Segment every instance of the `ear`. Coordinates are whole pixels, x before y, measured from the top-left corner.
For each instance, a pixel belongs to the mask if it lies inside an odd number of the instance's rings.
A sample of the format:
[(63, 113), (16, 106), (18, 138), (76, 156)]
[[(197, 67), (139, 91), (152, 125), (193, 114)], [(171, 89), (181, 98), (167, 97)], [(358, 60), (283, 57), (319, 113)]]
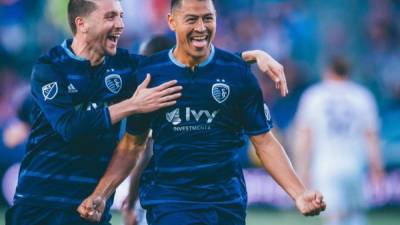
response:
[(177, 30), (176, 29), (176, 23), (174, 17), (175, 16), (171, 13), (169, 13), (168, 15), (168, 19), (167, 17), (169, 28), (173, 31)]
[(88, 31), (85, 21), (83, 17), (76, 17), (75, 19), (75, 23), (77, 32), (82, 33), (87, 33)]

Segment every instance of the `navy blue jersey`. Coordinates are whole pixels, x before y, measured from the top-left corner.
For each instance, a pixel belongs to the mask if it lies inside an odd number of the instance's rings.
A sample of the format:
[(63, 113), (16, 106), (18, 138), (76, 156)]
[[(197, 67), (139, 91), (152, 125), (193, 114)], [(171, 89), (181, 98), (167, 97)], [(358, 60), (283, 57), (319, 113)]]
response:
[(104, 62), (100, 65), (92, 67), (88, 61), (74, 55), (70, 49), (71, 39), (54, 48), (46, 55), (40, 58), (33, 68), (31, 84), (31, 91), (34, 102), (32, 112), (32, 130), (27, 145), (27, 151), (21, 165), (19, 179), (14, 201), (19, 204), (30, 204), (57, 207), (76, 207), (91, 193), (104, 173), (119, 139), (120, 124), (112, 125), (107, 106), (120, 101), (131, 96), (136, 87), (134, 73), (141, 57), (129, 54), (126, 50), (118, 49), (116, 56), (106, 56)]
[(175, 105), (149, 114), (137, 115), (128, 117), (127, 132), (133, 135), (139, 135), (151, 128), (153, 132), (154, 143), (153, 148), (154, 154), (142, 177), (140, 192), (141, 202), (144, 207), (161, 203), (190, 203), (194, 202), (215, 203), (246, 203), (247, 197), (242, 171), (238, 158), (238, 151), (244, 144), (244, 135), (258, 135), (269, 131), (272, 127), (270, 116), (262, 97), (262, 92), (255, 77), (251, 72), (249, 67), (238, 57), (213, 47), (209, 59), (192, 70), (179, 63), (174, 57), (171, 50), (154, 55), (142, 61), (139, 67), (137, 78), (140, 83), (149, 72), (152, 76), (151, 86), (156, 86), (170, 80), (175, 79), (183, 86), (182, 96)]

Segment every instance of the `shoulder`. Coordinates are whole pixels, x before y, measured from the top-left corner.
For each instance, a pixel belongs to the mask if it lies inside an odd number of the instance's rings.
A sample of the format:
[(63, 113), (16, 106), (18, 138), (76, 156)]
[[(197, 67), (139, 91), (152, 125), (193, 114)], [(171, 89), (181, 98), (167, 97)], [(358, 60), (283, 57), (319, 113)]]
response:
[(234, 54), (225, 50), (217, 48), (215, 48), (215, 60), (217, 64), (235, 66), (241, 69), (248, 70), (249, 66), (249, 65), (240, 58), (239, 55)]
[(349, 81), (348, 83), (349, 87), (351, 87), (353, 93), (352, 94), (357, 97), (355, 98), (361, 101), (362, 100), (369, 104), (375, 102), (375, 99), (372, 93), (365, 87), (352, 81)]
[(58, 77), (60, 77), (62, 73), (60, 73), (60, 72), (64, 66), (65, 68), (65, 63), (67, 59), (65, 52), (61, 45), (59, 45), (52, 48), (45, 54), (39, 57), (35, 64), (33, 66), (31, 77), (32, 79), (45, 80), (54, 80), (56, 73)]
[(169, 51), (171, 50), (165, 50), (160, 52), (159, 52), (147, 57), (143, 58), (139, 64), (139, 67), (142, 68), (146, 68), (155, 66), (159, 66), (159, 65), (164, 63), (169, 62)]
[(254, 88), (259, 86), (256, 76), (251, 72), (250, 67), (247, 63), (242, 60), (239, 55), (226, 51), (221, 49), (215, 48), (215, 55), (214, 62), (221, 72), (230, 74), (231, 77), (235, 77), (231, 79), (233, 79), (240, 83), (239, 85), (245, 88), (245, 89)]
[(125, 58), (130, 56), (129, 53), (130, 52), (126, 49), (121, 48), (117, 48), (117, 51), (115, 55), (116, 58)]
[(169, 50), (166, 50), (143, 58), (138, 65), (138, 74), (142, 73), (146, 73), (150, 71), (157, 70), (163, 67), (164, 66), (172, 64), (170, 62), (169, 55), (168, 57)]
[(117, 63), (130, 64), (132, 60), (131, 59), (136, 57), (132, 57), (137, 55), (131, 55), (127, 49), (117, 48), (117, 50), (116, 54), (110, 57), (114, 63)]
[(40, 58), (39, 58), (37, 62), (33, 65), (31, 77), (32, 80), (54, 80), (58, 73), (57, 70), (57, 64), (50, 59), (49, 60), (48, 56), (44, 56)]
[(323, 82), (319, 82), (309, 86), (303, 93), (301, 96), (301, 102), (303, 103), (317, 101), (322, 95), (325, 91), (325, 85)]

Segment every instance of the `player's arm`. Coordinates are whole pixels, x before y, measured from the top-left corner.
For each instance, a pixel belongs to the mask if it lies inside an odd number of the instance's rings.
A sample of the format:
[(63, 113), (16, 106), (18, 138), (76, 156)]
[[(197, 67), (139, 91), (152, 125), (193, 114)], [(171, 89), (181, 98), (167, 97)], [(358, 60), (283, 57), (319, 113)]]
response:
[(382, 180), (384, 176), (384, 169), (382, 161), (382, 158), (380, 150), (379, 138), (377, 133), (376, 130), (371, 129), (367, 129), (365, 132), (367, 142), (366, 146), (369, 165), (370, 174), (373, 182), (375, 184), (379, 184)]
[(297, 171), (304, 183), (308, 186), (311, 184), (310, 169), (311, 165), (311, 161), (312, 149), (311, 144), (312, 140), (311, 129), (306, 127), (296, 126), (295, 131), (293, 147), (294, 157), (294, 163)]
[(289, 93), (287, 85), (284, 71), (284, 67), (271, 56), (267, 53), (261, 50), (249, 50), (251, 51), (246, 51), (241, 54), (243, 60), (249, 63), (256, 63), (260, 71), (265, 75), (269, 76), (271, 80), (275, 81), (275, 87), (280, 90), (281, 96), (285, 96)]
[(377, 185), (377, 184), (381, 183), (384, 177), (384, 169), (381, 152), (380, 145), (379, 132), (378, 111), (373, 97), (369, 94), (368, 94), (366, 103), (366, 107), (365, 112), (370, 112), (364, 114), (362, 119), (365, 121), (363, 123), (364, 127), (364, 135), (365, 135), (367, 155), (369, 164), (369, 172), (372, 179), (373, 184)]
[(82, 218), (93, 222), (100, 221), (105, 208), (107, 199), (114, 193), (119, 184), (127, 177), (135, 165), (139, 155), (144, 151), (147, 139), (147, 133), (141, 135), (135, 136), (128, 134), (125, 135), (118, 145), (115, 151), (107, 170), (92, 194), (81, 203), (77, 210), (80, 214)]
[(139, 181), (142, 173), (145, 167), (146, 167), (150, 160), (152, 155), (152, 149), (150, 148), (152, 140), (150, 137), (147, 147), (144, 152), (140, 155), (135, 167), (134, 168), (131, 172), (130, 177), (130, 185), (128, 195), (124, 202), (124, 207), (128, 210), (132, 209), (134, 205), (138, 198)]
[(306, 190), (303, 184), (297, 176), (281, 144), (276, 140), (271, 131), (272, 125), (271, 116), (268, 107), (264, 104), (261, 89), (256, 79), (248, 68), (243, 77), (243, 86), (241, 92), (239, 116), (245, 133), (249, 135), (263, 166), (283, 189), (295, 200), (297, 208), (305, 215), (316, 215), (326, 208), (320, 193)]
[(295, 202), (297, 208), (302, 214), (307, 216), (320, 215), (318, 214), (326, 208), (322, 195), (318, 191), (308, 191), (296, 174), (284, 149), (271, 132), (267, 132), (259, 135), (253, 136), (250, 138), (256, 150), (256, 152), (261, 161), (264, 168), (273, 178), (289, 195)]
[(141, 153), (134, 169), (131, 171), (130, 178), (130, 184), (128, 194), (124, 201), (121, 209), (124, 220), (126, 224), (135, 224), (136, 220), (135, 207), (134, 207), (138, 199), (139, 193), (139, 183), (142, 172), (149, 162), (151, 158), (152, 154), (152, 140), (150, 137), (146, 148), (142, 154)]
[(112, 125), (118, 122), (123, 118), (129, 115), (137, 113), (152, 111), (159, 108), (175, 104), (175, 100), (180, 94), (178, 93), (181, 87), (173, 86), (177, 83), (175, 80), (154, 88), (147, 88), (150, 78), (146, 79), (131, 98), (122, 102), (109, 107), (101, 107), (91, 110), (87, 110), (83, 107), (76, 109), (68, 92), (68, 82), (49, 64), (39, 63), (35, 65), (32, 74), (31, 87), (32, 95), (35, 101), (41, 109), (54, 130), (60, 134), (65, 141), (69, 141), (89, 135), (94, 135), (99, 133), (108, 132)]

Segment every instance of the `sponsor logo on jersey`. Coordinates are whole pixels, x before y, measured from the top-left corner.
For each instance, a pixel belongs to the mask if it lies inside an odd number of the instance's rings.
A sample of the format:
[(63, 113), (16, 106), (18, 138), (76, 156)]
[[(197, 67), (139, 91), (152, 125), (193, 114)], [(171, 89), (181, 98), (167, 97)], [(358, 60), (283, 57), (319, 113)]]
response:
[[(181, 115), (181, 109), (177, 108), (171, 111), (166, 113), (166, 118), (168, 122), (173, 123), (171, 124), (175, 126), (173, 131), (182, 131), (203, 130), (207, 130), (211, 129), (210, 125), (213, 121), (219, 112), (218, 110), (210, 112), (209, 110), (196, 110), (189, 108), (191, 107), (187, 107), (183, 110), (185, 115)], [(202, 124), (198, 124), (187, 126), (185, 126), (175, 127), (181, 124), (183, 122), (191, 122), (194, 121), (198, 123), (203, 122)]]
[(122, 80), (120, 75), (118, 74), (111, 74), (105, 77), (105, 84), (109, 91), (110, 91), (115, 94), (119, 93), (122, 87)]
[(215, 83), (212, 87), (212, 95), (215, 101), (219, 102), (217, 103), (222, 103), (226, 101), (229, 97), (230, 93), (230, 88), (226, 83), (225, 85), (225, 80), (223, 80), (217, 79), (217, 83)]
[(181, 122), (182, 121), (180, 117), (180, 109), (178, 108), (170, 112), (166, 113), (166, 117), (167, 121), (173, 124), (174, 125), (179, 125)]
[(57, 82), (53, 82), (48, 84), (47, 84), (42, 87), (42, 92), (45, 101), (54, 99), (58, 93), (58, 86)]

